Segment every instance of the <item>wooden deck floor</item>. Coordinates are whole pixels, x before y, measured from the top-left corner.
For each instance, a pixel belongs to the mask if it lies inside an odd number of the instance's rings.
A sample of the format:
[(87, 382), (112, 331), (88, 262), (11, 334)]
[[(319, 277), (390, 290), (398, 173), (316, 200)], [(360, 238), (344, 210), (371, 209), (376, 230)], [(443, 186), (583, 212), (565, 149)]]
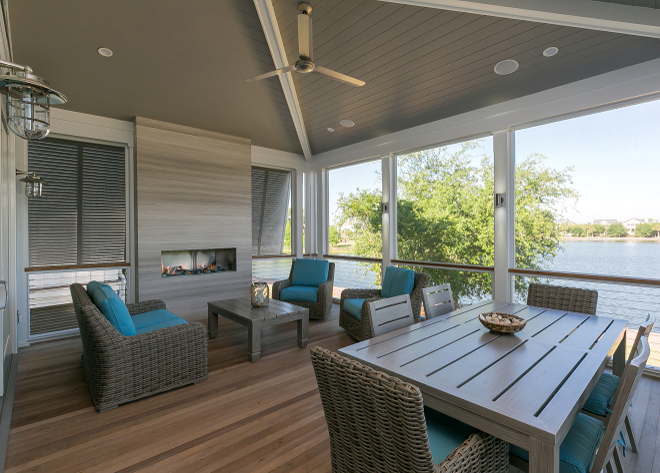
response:
[[(218, 338), (209, 342), (209, 381), (121, 406), (117, 409), (100, 414), (94, 410), (83, 375), (80, 359), (81, 347), (79, 338), (43, 343), (22, 349), (6, 469), (7, 473), (24, 472), (204, 472), (330, 472), (329, 445), (327, 430), (307, 349), (296, 348), (296, 323), (273, 327), (264, 333), (261, 360), (254, 364), (247, 362), (247, 333), (243, 326), (221, 319)], [(660, 381), (644, 378), (634, 402), (632, 421), (640, 436), (640, 455), (626, 454), (627, 473), (660, 473)], [(336, 306), (327, 321), (310, 323), (310, 345), (316, 344), (334, 350), (354, 342), (338, 327), (338, 311)]]

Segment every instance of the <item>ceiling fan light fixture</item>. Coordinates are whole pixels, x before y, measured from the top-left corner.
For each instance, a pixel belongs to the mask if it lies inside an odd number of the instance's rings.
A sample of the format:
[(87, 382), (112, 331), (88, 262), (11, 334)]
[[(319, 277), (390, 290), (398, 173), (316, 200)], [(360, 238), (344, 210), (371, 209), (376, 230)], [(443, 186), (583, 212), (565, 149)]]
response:
[(354, 122), (348, 119), (343, 119), (340, 121), (340, 125), (344, 127), (349, 128), (353, 127), (355, 124)]
[(517, 71), (519, 67), (519, 63), (512, 59), (507, 59), (497, 63), (494, 67), (494, 72), (499, 75), (507, 75), (513, 73)]
[(313, 33), (311, 13), (312, 9), (311, 4), (304, 2), (299, 3), (298, 28), (298, 59), (294, 65), (287, 66), (252, 78), (246, 79), (246, 82), (254, 82), (279, 75), (291, 72), (298, 72), (304, 74), (315, 72), (319, 73), (334, 80), (356, 87), (360, 87), (366, 84), (364, 81), (357, 79), (321, 66), (316, 66), (313, 59)]

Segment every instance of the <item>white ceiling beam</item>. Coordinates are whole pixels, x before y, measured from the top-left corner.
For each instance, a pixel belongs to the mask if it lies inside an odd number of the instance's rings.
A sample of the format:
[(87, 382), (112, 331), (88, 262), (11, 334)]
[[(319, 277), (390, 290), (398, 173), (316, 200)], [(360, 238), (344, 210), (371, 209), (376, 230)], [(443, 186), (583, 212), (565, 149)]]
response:
[[(280, 31), (274, 11), (271, 0), (253, 0), (264, 31), (276, 69), (284, 68), (289, 66)], [(291, 73), (280, 74), (279, 77), (283, 90), (303, 152), (306, 161), (310, 162), (312, 158), (311, 148), (309, 142), (304, 124), (303, 118), (294, 83)]]
[(652, 8), (617, 4), (591, 0), (430, 0), (379, 0), (381, 1), (485, 15), (589, 29), (647, 37), (660, 38), (660, 10)]

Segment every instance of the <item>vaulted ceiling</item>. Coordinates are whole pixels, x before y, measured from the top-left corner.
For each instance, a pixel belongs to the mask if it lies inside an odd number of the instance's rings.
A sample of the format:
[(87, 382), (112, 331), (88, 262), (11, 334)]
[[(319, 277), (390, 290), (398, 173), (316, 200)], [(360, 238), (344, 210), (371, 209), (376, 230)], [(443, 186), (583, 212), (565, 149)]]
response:
[[(656, 39), (368, 0), (307, 0), (313, 6), (314, 60), (319, 65), (365, 80), (367, 85), (356, 89), (317, 74), (292, 74), (306, 130), (314, 154), (462, 113), (660, 57), (660, 40)], [(190, 0), (183, 2), (156, 0), (69, 0), (65, 2), (9, 0), (15, 62), (26, 63), (70, 98), (67, 109), (121, 119), (139, 116), (250, 138), (255, 145), (301, 153), (301, 147), (278, 77), (248, 84), (243, 80), (275, 68), (253, 0)], [(289, 64), (298, 58), (297, 28), (298, 0), (272, 0)], [(521, 68), (513, 75), (499, 76), (493, 73), (494, 63), (507, 58), (517, 59)], [(561, 49), (553, 58), (544, 57), (542, 51), (551, 45)], [(96, 50), (105, 46), (115, 51), (112, 58), (101, 57)], [(355, 121), (354, 128), (341, 128), (338, 121), (345, 118)]]

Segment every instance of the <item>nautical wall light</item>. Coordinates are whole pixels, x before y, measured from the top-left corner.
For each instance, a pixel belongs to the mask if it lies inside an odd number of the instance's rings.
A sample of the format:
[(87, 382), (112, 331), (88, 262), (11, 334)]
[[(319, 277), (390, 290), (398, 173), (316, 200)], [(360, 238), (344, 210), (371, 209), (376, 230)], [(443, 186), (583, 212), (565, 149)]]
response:
[(0, 75), (0, 89), (3, 89), (5, 97), (5, 118), (8, 128), (16, 135), (27, 140), (37, 140), (45, 138), (50, 130), (50, 105), (59, 105), (67, 102), (67, 98), (59, 92), (51, 88), (49, 83), (43, 79), (35, 75), (30, 67), (0, 60), (0, 66), (11, 70), (6, 74)]
[(16, 170), (16, 174), (26, 176), (22, 179), (20, 179), (21, 182), (25, 182), (26, 186), (25, 194), (29, 197), (41, 197), (44, 184), (48, 183), (34, 173), (24, 171)]

